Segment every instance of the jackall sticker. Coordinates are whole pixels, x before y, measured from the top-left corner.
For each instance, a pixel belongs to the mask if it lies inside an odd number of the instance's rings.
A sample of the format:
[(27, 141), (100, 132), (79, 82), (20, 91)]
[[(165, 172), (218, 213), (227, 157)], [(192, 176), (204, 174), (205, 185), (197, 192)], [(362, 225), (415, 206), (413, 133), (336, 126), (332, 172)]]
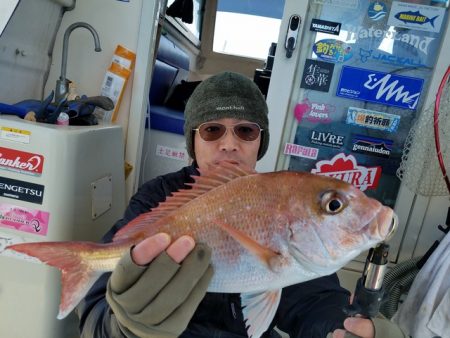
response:
[(377, 21), (382, 19), (386, 16), (387, 12), (387, 7), (385, 3), (379, 1), (375, 1), (375, 2), (370, 3), (368, 10), (368, 17), (374, 21)]
[(327, 92), (328, 93), (331, 81), (334, 68), (334, 64), (326, 62), (309, 59), (307, 59), (305, 63), (301, 84), (301, 88), (309, 89), (318, 91)]
[(8, 178), (0, 176), (0, 196), (19, 200), (26, 201), (32, 203), (42, 204), (44, 191), (44, 186), (42, 185)]
[(337, 23), (335, 22), (317, 19), (312, 19), (310, 27), (311, 32), (312, 31), (330, 34), (337, 35), (341, 34), (340, 33), (341, 23)]
[(344, 144), (345, 136), (341, 135), (338, 135), (328, 131), (327, 132), (323, 131), (311, 130), (310, 135), (310, 142), (313, 144), (335, 148), (341, 148)]
[(298, 122), (300, 123), (304, 117), (308, 121), (315, 123), (328, 123), (332, 121), (330, 114), (334, 113), (337, 108), (333, 105), (316, 102), (312, 102), (307, 98), (306, 98), (296, 105), (294, 109), (294, 115)]
[(360, 108), (349, 107), (347, 112), (346, 123), (349, 124), (363, 127), (391, 132), (395, 132), (398, 128), (400, 121), (400, 116), (398, 115), (379, 112)]
[(339, 153), (330, 160), (323, 160), (316, 163), (316, 167), (310, 171), (315, 174), (332, 177), (354, 185), (362, 191), (369, 189), (375, 189), (378, 185), (381, 174), (381, 166), (371, 167), (366, 167), (359, 165), (353, 155), (346, 155), (343, 153)]
[(287, 155), (295, 156), (310, 159), (317, 159), (319, 151), (317, 148), (307, 147), (306, 146), (289, 143), (286, 143), (284, 149), (284, 154)]
[(371, 70), (347, 66), (343, 66), (337, 88), (336, 95), (342, 97), (372, 102), (414, 110), (417, 106), (424, 81), (423, 79), (397, 75)]
[(0, 203), (0, 228), (12, 229), (23, 232), (36, 234), (44, 236), (48, 234), (49, 213), (44, 211), (23, 207), (5, 203)]
[(421, 59), (410, 55), (408, 57), (404, 57), (397, 55), (384, 53), (377, 50), (368, 49), (360, 48), (359, 53), (360, 60), (363, 64), (369, 61), (384, 63), (382, 64), (388, 64), (396, 66), (405, 67), (412, 67), (416, 68), (421, 67), (426, 67), (426, 65), (422, 63)]
[(411, 29), (427, 31), (437, 33), (440, 31), (445, 13), (445, 8), (439, 7), (393, 1), (388, 21), (388, 25), (397, 27), (401, 27)]
[(347, 35), (345, 38), (345, 42), (349, 43), (362, 42), (360, 40), (367, 40), (365, 39), (384, 41), (385, 43), (390, 42), (394, 43), (394, 42), (398, 41), (413, 47), (417, 49), (426, 55), (428, 55), (429, 47), (431, 42), (435, 40), (435, 37), (422, 36), (416, 35), (408, 32), (400, 32), (392, 29), (388, 30), (377, 29), (373, 27), (368, 28), (361, 26), (345, 25), (345, 30), (347, 31)]
[(372, 155), (385, 158), (389, 158), (392, 150), (393, 142), (392, 140), (378, 138), (361, 135), (355, 134), (352, 138), (352, 151), (354, 152)]
[(324, 39), (316, 42), (313, 46), (313, 51), (318, 58), (326, 61), (335, 62), (344, 62), (350, 59), (353, 55), (351, 46), (347, 44), (342, 41), (333, 39)]
[(8, 148), (0, 147), (0, 169), (2, 169), (19, 172), (24, 174), (37, 175), (41, 175), (43, 170), (44, 158), (42, 155), (20, 151), (18, 150)]

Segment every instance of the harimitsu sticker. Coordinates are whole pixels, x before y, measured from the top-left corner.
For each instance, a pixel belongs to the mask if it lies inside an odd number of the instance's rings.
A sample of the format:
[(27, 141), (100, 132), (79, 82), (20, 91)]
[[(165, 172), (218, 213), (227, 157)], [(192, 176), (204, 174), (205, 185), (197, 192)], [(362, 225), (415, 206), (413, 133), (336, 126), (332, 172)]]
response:
[(317, 159), (317, 158), (319, 151), (317, 148), (308, 147), (300, 145), (290, 143), (286, 143), (284, 149), (284, 154), (294, 156), (311, 159)]
[(381, 166), (371, 167), (365, 167), (358, 164), (354, 156), (350, 155), (346, 155), (343, 153), (339, 153), (330, 160), (323, 160), (316, 163), (316, 167), (310, 171), (312, 173), (331, 177), (345, 181), (357, 187), (362, 191), (369, 189), (375, 189), (378, 185), (381, 174)]
[(0, 139), (15, 142), (27, 144), (30, 143), (30, 139), (31, 131), (14, 128), (6, 127), (2, 126), (4, 127), (0, 127)]
[(14, 229), (18, 231), (46, 236), (48, 231), (49, 213), (44, 211), (33, 209), (5, 203), (0, 203), (0, 228)]
[(4, 169), (32, 175), (41, 175), (43, 170), (44, 158), (42, 155), (20, 151), (18, 150), (8, 148), (0, 147), (0, 169)]

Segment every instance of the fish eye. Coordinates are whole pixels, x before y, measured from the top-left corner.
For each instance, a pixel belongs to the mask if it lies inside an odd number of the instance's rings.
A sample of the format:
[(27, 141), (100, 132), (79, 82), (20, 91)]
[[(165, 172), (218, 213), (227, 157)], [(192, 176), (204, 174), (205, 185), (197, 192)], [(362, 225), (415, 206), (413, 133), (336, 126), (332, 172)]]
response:
[(336, 192), (332, 191), (329, 191), (322, 195), (322, 208), (326, 213), (331, 214), (336, 214), (342, 211), (345, 207), (346, 206), (345, 199), (340, 196)]

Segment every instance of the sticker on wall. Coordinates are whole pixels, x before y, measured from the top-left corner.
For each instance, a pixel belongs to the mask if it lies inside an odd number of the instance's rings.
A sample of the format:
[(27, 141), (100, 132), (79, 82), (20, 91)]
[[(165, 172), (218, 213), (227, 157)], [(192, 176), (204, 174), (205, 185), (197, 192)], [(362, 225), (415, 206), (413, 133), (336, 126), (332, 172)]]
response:
[(353, 107), (349, 107), (347, 112), (346, 123), (349, 124), (367, 128), (374, 129), (391, 132), (395, 132), (397, 130), (400, 123), (400, 116), (398, 115), (379, 112), (360, 108)]
[(31, 132), (27, 130), (18, 129), (16, 128), (12, 128), (3, 126), (1, 127), (0, 128), (0, 139), (9, 141), (14, 142), (29, 144)]
[(180, 161), (187, 161), (189, 157), (188, 156), (187, 151), (184, 149), (177, 149), (161, 145), (158, 144), (156, 148), (156, 155), (159, 156), (169, 158)]
[(49, 213), (44, 211), (23, 207), (5, 203), (0, 203), (0, 228), (13, 229), (18, 231), (46, 236), (48, 231)]
[(335, 62), (344, 62), (350, 59), (353, 55), (351, 46), (342, 41), (334, 39), (324, 39), (316, 42), (313, 46), (313, 51), (318, 58), (326, 61)]
[(407, 31), (397, 31), (394, 29), (384, 30), (372, 26), (369, 28), (347, 24), (344, 30), (348, 32), (345, 38), (345, 42), (353, 42), (357, 41), (359, 43), (365, 40), (371, 40), (371, 44), (375, 40), (382, 41), (385, 43), (399, 43), (406, 44), (417, 49), (426, 55), (428, 54), (430, 43), (436, 39), (434, 37), (424, 36), (414, 34)]
[(356, 158), (352, 155), (346, 155), (343, 153), (339, 153), (330, 160), (323, 160), (316, 163), (316, 167), (310, 171), (313, 173), (320, 175), (327, 176), (342, 180), (357, 187), (362, 191), (369, 189), (375, 189), (378, 185), (381, 174), (381, 166), (371, 167), (365, 167), (357, 164)]
[(286, 143), (284, 149), (284, 154), (287, 155), (295, 156), (310, 159), (317, 159), (319, 151), (319, 149), (290, 143)]
[(386, 4), (380, 1), (377, 1), (370, 3), (368, 10), (368, 16), (371, 20), (376, 21), (378, 21), (382, 19), (386, 16), (388, 10)]
[(419, 99), (424, 81), (423, 79), (397, 75), (371, 70), (347, 66), (343, 66), (337, 88), (336, 95), (342, 97), (365, 101), (373, 102), (412, 110), (416, 109)]
[(324, 33), (328, 34), (339, 35), (340, 33), (341, 23), (337, 23), (335, 22), (317, 19), (312, 19), (310, 27), (310, 31), (312, 31)]
[(307, 59), (304, 67), (301, 84), (301, 88), (309, 89), (328, 93), (331, 81), (334, 68), (334, 63), (330, 63), (311, 59)]
[(341, 148), (344, 144), (345, 136), (332, 133), (333, 132), (328, 132), (313, 130), (311, 130), (310, 135), (310, 142), (313, 144), (335, 148)]
[(404, 28), (427, 31), (437, 33), (440, 31), (445, 14), (445, 8), (439, 7), (394, 1), (392, 5), (387, 25)]
[(330, 114), (334, 113), (337, 108), (333, 105), (316, 102), (312, 102), (306, 97), (302, 102), (297, 104), (294, 109), (294, 115), (298, 122), (300, 123), (304, 117), (308, 121), (315, 123), (328, 123), (332, 121)]
[(379, 62), (385, 64), (389, 64), (394, 66), (419, 68), (420, 67), (426, 67), (426, 65), (422, 63), (421, 59), (410, 55), (408, 57), (404, 57), (399, 55), (383, 53), (378, 50), (359, 48), (359, 57), (361, 62), (365, 63), (369, 61), (375, 62)]
[(8, 178), (0, 176), (0, 196), (32, 203), (42, 204), (44, 192), (44, 186), (42, 185)]
[(359, 5), (359, 0), (314, 0), (314, 4), (328, 5), (345, 8), (352, 9), (357, 9)]
[(372, 155), (385, 158), (389, 158), (392, 150), (393, 142), (392, 140), (378, 138), (361, 135), (355, 134), (352, 138), (352, 151), (355, 152), (365, 154)]
[(8, 148), (0, 147), (0, 169), (2, 169), (19, 172), (25, 174), (34, 175), (38, 176), (42, 174), (44, 161), (44, 157), (38, 154), (30, 153)]

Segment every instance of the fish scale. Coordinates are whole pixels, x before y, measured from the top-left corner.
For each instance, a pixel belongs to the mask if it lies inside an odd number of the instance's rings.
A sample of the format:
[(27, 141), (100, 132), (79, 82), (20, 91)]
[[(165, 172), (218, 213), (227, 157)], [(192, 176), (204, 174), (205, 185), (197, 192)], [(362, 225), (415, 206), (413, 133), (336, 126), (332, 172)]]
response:
[(45, 242), (14, 244), (6, 249), (35, 257), (49, 265), (59, 268), (62, 272), (62, 293), (58, 318), (64, 318), (81, 300), (98, 277), (105, 271), (112, 271), (120, 258), (129, 248), (144, 239), (159, 232), (168, 232), (174, 240), (183, 235), (190, 235), (198, 242), (204, 242), (212, 248), (211, 264), (214, 268), (214, 274), (208, 288), (209, 292), (240, 293), (249, 337), (258, 337), (267, 329), (274, 316), (284, 287), (333, 273), (363, 251), (386, 239), (395, 224), (393, 211), (349, 184), (332, 178), (306, 173), (287, 171), (260, 174), (225, 163), (208, 171), (199, 170), (201, 175), (195, 177), (191, 189), (178, 191), (156, 208), (137, 217), (117, 232), (111, 243), (71, 242)]

